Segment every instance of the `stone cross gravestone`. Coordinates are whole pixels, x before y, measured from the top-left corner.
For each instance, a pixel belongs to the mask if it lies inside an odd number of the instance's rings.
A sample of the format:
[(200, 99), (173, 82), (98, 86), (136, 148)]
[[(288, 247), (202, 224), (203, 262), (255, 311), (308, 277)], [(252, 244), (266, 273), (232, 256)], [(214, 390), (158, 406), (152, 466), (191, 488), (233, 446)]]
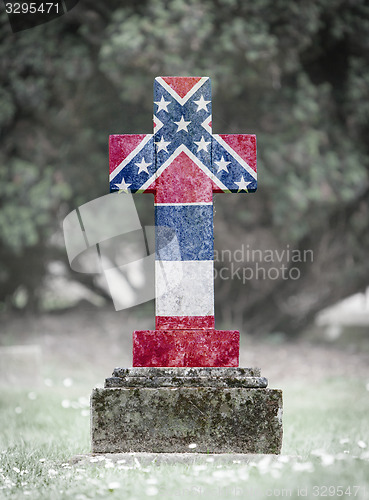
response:
[[(134, 193), (155, 193), (156, 253), (156, 331), (134, 331), (133, 366), (238, 366), (239, 336), (238, 331), (218, 331), (214, 330), (213, 241), (213, 193), (231, 192), (240, 193), (254, 192), (256, 188), (256, 139), (254, 135), (212, 135), (211, 85), (209, 78), (162, 77), (154, 81), (154, 134), (140, 135), (110, 135), (110, 191), (129, 190)], [(182, 276), (178, 287), (167, 290), (169, 282), (176, 280), (178, 275)], [(169, 240), (174, 234), (179, 244), (172, 248)]]
[(222, 192), (245, 193), (256, 191), (256, 139), (254, 135), (212, 135), (211, 96), (210, 78), (204, 77), (158, 77), (154, 84), (154, 134), (110, 135), (110, 189), (138, 193), (155, 193), (156, 252), (156, 331), (135, 331), (133, 335), (133, 368), (116, 368), (103, 389), (96, 389), (92, 396), (92, 447), (95, 452), (141, 451), (176, 452), (190, 451), (189, 444), (197, 444), (193, 451), (206, 452), (279, 453), (282, 439), (282, 391), (266, 389), (267, 382), (258, 369), (239, 368), (239, 331), (215, 330), (214, 317), (213, 254), (213, 194)]

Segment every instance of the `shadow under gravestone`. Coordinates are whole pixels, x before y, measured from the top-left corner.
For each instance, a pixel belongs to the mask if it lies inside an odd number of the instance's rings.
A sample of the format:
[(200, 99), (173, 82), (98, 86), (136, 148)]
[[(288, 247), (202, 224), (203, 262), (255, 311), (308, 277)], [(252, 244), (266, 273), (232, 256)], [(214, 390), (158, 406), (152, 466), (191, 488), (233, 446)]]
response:
[(106, 379), (104, 388), (94, 389), (91, 398), (91, 429), (92, 449), (94, 453), (149, 452), (172, 453), (280, 453), (282, 442), (282, 391), (267, 388), (267, 380), (261, 376), (259, 368), (239, 368), (239, 331), (215, 331), (213, 271), (214, 260), (213, 239), (213, 193), (223, 192), (246, 193), (256, 191), (256, 138), (252, 135), (213, 135), (211, 127), (211, 85), (208, 77), (158, 77), (154, 85), (154, 134), (128, 135), (114, 135), (110, 137), (110, 191), (155, 194), (156, 253), (155, 258), (156, 330), (135, 331), (133, 335), (133, 368), (115, 368), (112, 377)]

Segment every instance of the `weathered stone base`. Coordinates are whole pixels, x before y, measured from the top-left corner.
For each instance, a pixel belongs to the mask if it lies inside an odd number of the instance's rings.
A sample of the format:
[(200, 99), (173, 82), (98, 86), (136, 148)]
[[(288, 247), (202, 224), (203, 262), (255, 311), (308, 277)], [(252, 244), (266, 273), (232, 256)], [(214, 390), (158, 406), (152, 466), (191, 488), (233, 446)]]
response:
[[(107, 379), (105, 388), (94, 390), (91, 397), (91, 422), (92, 452), (99, 453), (139, 452), (164, 453), (259, 453), (276, 454), (280, 453), (282, 442), (282, 391), (265, 388), (267, 382), (256, 369), (233, 368), (134, 368), (132, 369), (116, 369), (112, 378)], [(159, 385), (158, 379), (162, 380), (164, 385)]]

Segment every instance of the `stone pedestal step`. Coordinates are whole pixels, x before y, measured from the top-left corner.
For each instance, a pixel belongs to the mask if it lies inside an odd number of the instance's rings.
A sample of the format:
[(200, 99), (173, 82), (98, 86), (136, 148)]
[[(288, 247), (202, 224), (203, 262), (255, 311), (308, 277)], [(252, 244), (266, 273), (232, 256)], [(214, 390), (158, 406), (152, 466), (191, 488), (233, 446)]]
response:
[(267, 388), (268, 382), (266, 378), (260, 376), (260, 369), (256, 368), (235, 368), (213, 367), (176, 367), (172, 368), (168, 367), (161, 367), (141, 368), (136, 367), (132, 368), (116, 368), (113, 372), (113, 376), (105, 380), (105, 388), (124, 387), (128, 388), (139, 387), (153, 388), (166, 387), (225, 387), (234, 388), (238, 387), (255, 388)]
[(153, 388), (164, 387), (170, 387), (174, 388), (183, 387), (224, 387), (234, 388), (238, 387), (255, 388), (266, 388), (268, 384), (266, 377), (213, 377), (173, 377), (169, 376), (163, 377), (149, 377), (127, 376), (125, 377), (110, 377), (105, 380), (105, 388), (111, 388), (124, 387), (128, 388), (139, 387)]
[(142, 377), (160, 377), (164, 376), (183, 377), (202, 377), (206, 376), (217, 377), (231, 377), (235, 376), (242, 377), (260, 377), (261, 373), (260, 368), (232, 367), (130, 367), (128, 368), (115, 368), (113, 372), (113, 377), (135, 376)]

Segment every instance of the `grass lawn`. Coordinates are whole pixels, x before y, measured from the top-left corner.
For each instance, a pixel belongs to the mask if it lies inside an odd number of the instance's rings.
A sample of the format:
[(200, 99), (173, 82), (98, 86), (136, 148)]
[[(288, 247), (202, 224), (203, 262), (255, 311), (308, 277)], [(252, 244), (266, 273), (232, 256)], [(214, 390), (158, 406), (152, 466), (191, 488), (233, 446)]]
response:
[(363, 499), (369, 498), (369, 394), (366, 380), (332, 377), (310, 383), (305, 380), (283, 383), (278, 386), (284, 390), (284, 443), (281, 457), (257, 457), (247, 464), (234, 462), (231, 458), (228, 464), (220, 463), (216, 456), (193, 455), (193, 464), (171, 464), (140, 463), (140, 459), (127, 462), (92, 458), (73, 465), (70, 461), (74, 455), (90, 453), (88, 400), (91, 386), (85, 384), (66, 387), (62, 383), (30, 392), (23, 390), (0, 390), (0, 498), (63, 499), (81, 500), (90, 498), (113, 499), (137, 499), (155, 497), (162, 499), (187, 498), (213, 499), (286, 497), (293, 498), (338, 497)]

